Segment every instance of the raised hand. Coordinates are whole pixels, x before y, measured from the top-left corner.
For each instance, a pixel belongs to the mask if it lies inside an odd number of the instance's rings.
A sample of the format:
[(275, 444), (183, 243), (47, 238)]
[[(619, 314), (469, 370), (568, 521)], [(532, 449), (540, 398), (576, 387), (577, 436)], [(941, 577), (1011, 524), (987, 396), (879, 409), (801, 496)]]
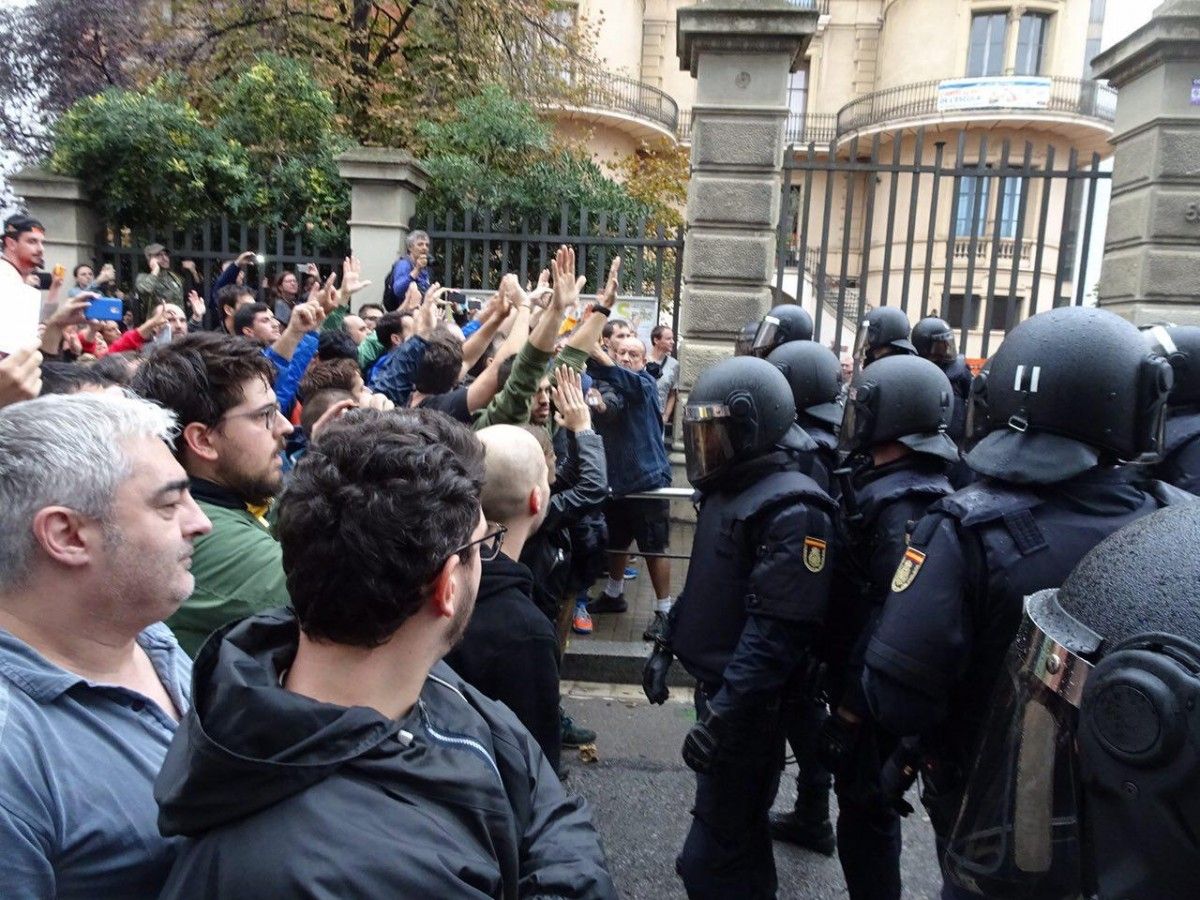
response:
[(591, 413), (582, 391), (580, 375), (573, 369), (567, 366), (560, 366), (556, 372), (556, 383), (553, 389), (553, 399), (556, 411), (555, 419), (558, 425), (574, 432), (591, 429)]
[(344, 303), (352, 296), (373, 283), (369, 280), (362, 280), (361, 273), (361, 261), (353, 255), (345, 258), (343, 264), (341, 288), (341, 299)]
[(603, 290), (597, 296), (597, 302), (611, 311), (617, 299), (619, 277), (622, 261), (618, 254), (611, 263), (606, 283)]
[(206, 310), (206, 306), (199, 293), (195, 290), (191, 290), (188, 295), (188, 299), (189, 305), (192, 311), (192, 317), (195, 319), (201, 319), (204, 315)]
[(25, 347), (0, 360), (0, 408), (10, 404), (37, 397), (41, 390), (41, 369), (42, 355), (35, 347)]
[(555, 311), (562, 315), (577, 305), (581, 291), (586, 280), (583, 276), (576, 278), (576, 256), (573, 248), (563, 246), (557, 251), (551, 267), (551, 275), (553, 283), (553, 296), (552, 301)]

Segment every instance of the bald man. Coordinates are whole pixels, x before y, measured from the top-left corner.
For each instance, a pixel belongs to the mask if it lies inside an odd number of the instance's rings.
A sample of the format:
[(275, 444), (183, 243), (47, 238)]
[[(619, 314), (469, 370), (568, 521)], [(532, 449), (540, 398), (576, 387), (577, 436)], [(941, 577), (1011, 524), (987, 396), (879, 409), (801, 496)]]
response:
[(499, 554), (493, 559), (483, 558), (481, 580), (475, 608), (461, 643), (446, 656), (446, 662), (471, 685), (489, 697), (507, 705), (537, 741), (557, 772), (560, 758), (559, 678), (555, 627), (533, 602), (533, 580), (530, 570), (518, 560), (528, 538), (541, 526), (549, 507), (550, 490), (547, 460), (537, 440), (520, 427), (496, 424), (476, 432), (485, 449), (485, 480), (480, 501), (488, 524), (506, 527)]

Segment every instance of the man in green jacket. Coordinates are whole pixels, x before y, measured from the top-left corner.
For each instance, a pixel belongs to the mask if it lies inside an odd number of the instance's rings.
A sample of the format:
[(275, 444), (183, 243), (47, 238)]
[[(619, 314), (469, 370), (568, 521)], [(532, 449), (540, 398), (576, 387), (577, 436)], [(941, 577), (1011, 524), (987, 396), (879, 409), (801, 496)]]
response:
[(212, 334), (189, 334), (170, 344), (155, 349), (139, 369), (132, 386), (137, 393), (175, 412), (181, 429), (174, 451), (189, 477), (191, 493), (213, 524), (212, 531), (196, 541), (193, 556), (194, 593), (167, 622), (183, 648), (194, 657), (211, 631), (235, 619), (289, 603), (279, 545), (267, 526), (266, 513), (282, 485), (282, 450), (285, 438), (294, 429), (280, 413), (273, 387), (274, 367), (256, 345), (243, 339)]

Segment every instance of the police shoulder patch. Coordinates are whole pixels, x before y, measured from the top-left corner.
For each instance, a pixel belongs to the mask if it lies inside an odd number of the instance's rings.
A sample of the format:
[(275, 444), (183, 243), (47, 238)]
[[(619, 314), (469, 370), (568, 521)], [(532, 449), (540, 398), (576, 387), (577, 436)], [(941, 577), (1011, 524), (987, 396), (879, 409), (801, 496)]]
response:
[(926, 554), (909, 546), (898, 566), (891, 583), (891, 591), (897, 593), (906, 590), (916, 578), (926, 558)]
[(809, 572), (820, 573), (824, 569), (826, 554), (826, 541), (806, 535), (804, 542), (804, 563)]

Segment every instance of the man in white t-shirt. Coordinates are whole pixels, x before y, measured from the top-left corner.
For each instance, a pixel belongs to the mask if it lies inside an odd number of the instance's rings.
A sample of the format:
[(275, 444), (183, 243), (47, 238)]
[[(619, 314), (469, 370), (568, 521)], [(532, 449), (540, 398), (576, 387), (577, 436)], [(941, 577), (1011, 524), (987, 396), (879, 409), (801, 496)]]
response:
[(24, 347), (36, 346), (39, 342), (37, 331), (41, 310), (41, 299), (39, 291), (26, 283), (26, 279), (44, 265), (44, 229), (40, 222), (22, 214), (16, 214), (5, 220), (2, 240), (3, 250), (0, 259), (0, 353), (11, 354)]

